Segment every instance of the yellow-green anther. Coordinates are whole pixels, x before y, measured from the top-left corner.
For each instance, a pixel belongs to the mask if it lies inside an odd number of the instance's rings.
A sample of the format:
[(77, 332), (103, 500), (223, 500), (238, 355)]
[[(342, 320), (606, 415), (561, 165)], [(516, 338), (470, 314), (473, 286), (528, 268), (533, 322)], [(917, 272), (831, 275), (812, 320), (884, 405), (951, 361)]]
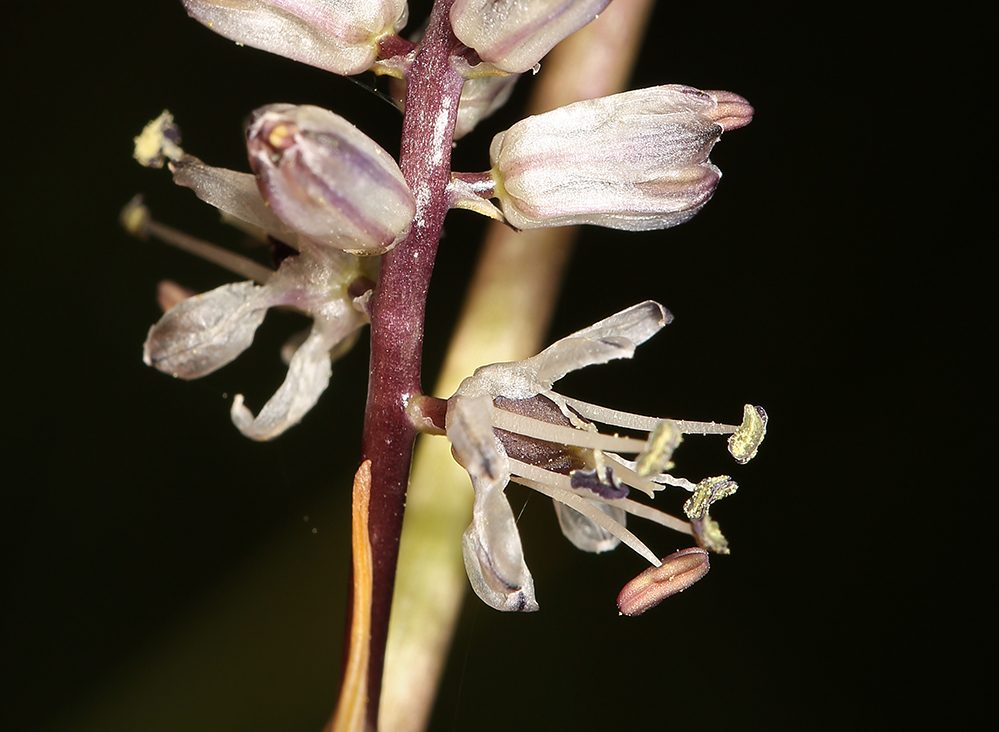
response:
[(650, 434), (645, 450), (636, 458), (635, 472), (641, 476), (657, 475), (675, 467), (670, 458), (682, 439), (682, 435), (675, 423), (671, 420), (664, 420), (659, 422)]
[(744, 416), (743, 421), (739, 428), (728, 440), (728, 448), (731, 455), (741, 464), (748, 462), (755, 456), (766, 434), (767, 415), (763, 408), (747, 404), (744, 408)]
[(702, 519), (698, 519), (691, 522), (693, 533), (700, 547), (708, 551), (720, 554), (730, 554), (727, 540), (722, 533), (717, 522), (713, 520), (710, 516), (706, 515)]
[(710, 505), (719, 500), (736, 492), (738, 485), (727, 475), (705, 478), (699, 483), (693, 495), (684, 505), (684, 511), (689, 519), (700, 519), (706, 516)]

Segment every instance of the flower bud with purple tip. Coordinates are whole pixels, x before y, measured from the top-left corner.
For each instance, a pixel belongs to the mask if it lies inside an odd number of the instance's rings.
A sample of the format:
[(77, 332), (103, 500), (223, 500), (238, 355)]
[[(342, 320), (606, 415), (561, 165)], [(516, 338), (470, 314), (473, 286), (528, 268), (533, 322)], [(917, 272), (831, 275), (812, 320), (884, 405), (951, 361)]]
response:
[(742, 98), (727, 92), (703, 92), (686, 86), (668, 85), (579, 102), (523, 120), (494, 138), (490, 151), (497, 196), (506, 220), (519, 230), (577, 224), (589, 224), (634, 231), (666, 228), (688, 221), (709, 201), (722, 174), (707, 158), (724, 130), (744, 126), (752, 117), (752, 107)]
[(297, 233), (314, 243), (361, 255), (381, 254), (389, 250), (409, 232), (416, 208), (415, 199), (394, 159), (381, 147), (340, 116), (318, 107), (276, 104), (259, 108), (252, 114), (246, 133), (250, 165), (256, 175), (261, 194), (279, 218)]
[(450, 11), (452, 27), (457, 38), (476, 51), (481, 59), (506, 72), (522, 73), (534, 67), (557, 43), (589, 23), (609, 4), (610, 0), (503, 0), (456, 0)]
[(708, 553), (702, 549), (695, 547), (688, 547), (663, 558), (661, 566), (649, 568), (625, 585), (618, 597), (618, 607), (622, 614), (632, 616), (640, 615), (672, 595), (687, 589), (708, 573), (709, 568)]
[(377, 58), (378, 43), (384, 36), (393, 34), (404, 26), (409, 15), (406, 0), (182, 0), (189, 15), (222, 36), (237, 42), (343, 75), (358, 74), (370, 68)]

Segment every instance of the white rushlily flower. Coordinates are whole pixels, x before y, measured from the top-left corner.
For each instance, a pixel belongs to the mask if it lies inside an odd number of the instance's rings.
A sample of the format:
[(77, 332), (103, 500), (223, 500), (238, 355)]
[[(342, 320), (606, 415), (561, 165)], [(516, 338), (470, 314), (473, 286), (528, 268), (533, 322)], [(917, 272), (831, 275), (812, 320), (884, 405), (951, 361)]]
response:
[(530, 70), (559, 42), (592, 21), (609, 4), (610, 0), (503, 0), (456, 0), (450, 11), (450, 18), (455, 35), (462, 43), (475, 50), (482, 60), (505, 72), (520, 73)]
[(369, 69), (376, 60), (379, 41), (404, 27), (408, 18), (408, 7), (405, 0), (182, 0), (190, 16), (215, 32), (231, 40), (342, 75), (358, 74)]
[[(752, 438), (758, 448), (766, 429), (744, 439), (745, 426), (660, 419), (621, 412), (563, 396), (553, 390), (554, 383), (571, 371), (633, 355), (635, 349), (673, 319), (660, 304), (648, 300), (562, 339), (531, 359), (482, 367), (464, 381), (448, 402), (446, 428), (455, 458), (469, 472), (475, 492), (472, 522), (462, 539), (465, 563), (473, 589), (488, 605), (501, 610), (535, 611), (538, 607), (532, 577), (525, 563), (517, 525), (503, 491), (511, 479), (553, 498), (563, 533), (578, 548), (592, 552), (608, 551), (623, 542), (658, 568), (662, 560), (624, 526), (629, 513), (698, 537), (692, 524), (627, 497), (631, 487), (651, 495), (669, 485), (696, 493), (702, 485), (669, 475), (670, 457), (684, 434), (740, 435), (739, 445)], [(593, 422), (650, 433), (645, 439), (602, 434)], [(709, 502), (722, 496), (716, 491), (702, 501), (704, 517)], [(735, 484), (729, 481), (727, 495), (735, 491)], [(621, 457), (627, 454), (637, 455), (635, 461)]]
[(518, 230), (584, 224), (634, 231), (670, 228), (689, 220), (710, 200), (721, 177), (721, 171), (709, 161), (709, 154), (723, 132), (747, 125), (754, 111), (745, 99), (729, 92), (703, 91), (680, 85), (665, 85), (578, 102), (521, 120), (494, 138), (489, 151), (496, 194), (506, 220)]
[(138, 237), (154, 236), (252, 279), (186, 298), (184, 292), (164, 299), (169, 306), (165, 314), (150, 330), (143, 349), (143, 362), (177, 378), (196, 380), (228, 364), (251, 345), (256, 331), (271, 307), (290, 307), (314, 318), (309, 335), (289, 348), (287, 379), (255, 418), (244, 404), (243, 395), (235, 395), (230, 416), (241, 433), (255, 440), (270, 440), (300, 421), (327, 388), (331, 374), (331, 362), (353, 345), (360, 328), (370, 321), (365, 306), (377, 275), (378, 257), (356, 257), (332, 247), (320, 246), (293, 230), (264, 202), (254, 175), (209, 166), (180, 149), (180, 132), (168, 111), (163, 113), (136, 140), (136, 157), (145, 165), (160, 167), (167, 159), (176, 183), (192, 189), (200, 198), (219, 209), (228, 222), (254, 235), (288, 245), (295, 252), (285, 257), (276, 271), (154, 221), (138, 196), (122, 212), (122, 223)]

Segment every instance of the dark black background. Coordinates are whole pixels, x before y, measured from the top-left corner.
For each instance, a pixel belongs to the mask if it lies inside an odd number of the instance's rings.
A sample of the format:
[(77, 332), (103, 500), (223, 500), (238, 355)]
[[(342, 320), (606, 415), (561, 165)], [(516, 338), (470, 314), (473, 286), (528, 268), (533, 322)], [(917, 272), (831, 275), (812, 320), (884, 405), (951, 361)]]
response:
[[(987, 371), (987, 290), (977, 284), (988, 240), (969, 233), (977, 195), (972, 173), (980, 90), (945, 76), (947, 21), (922, 28), (873, 11), (851, 17), (832, 7), (662, 5), (654, 16), (634, 86), (676, 82), (743, 93), (758, 110), (751, 126), (725, 136), (712, 157), (726, 174), (713, 201), (695, 221), (671, 231), (630, 234), (585, 230), (551, 331), (554, 338), (648, 297), (663, 301), (677, 319), (630, 363), (615, 363), (566, 380), (565, 390), (594, 401), (691, 419), (737, 420), (744, 401), (765, 405), (772, 419), (761, 456), (734, 472), (742, 488), (714, 510), (734, 548), (698, 586), (637, 620), (618, 618), (613, 597), (642, 564), (622, 550), (599, 558), (578, 553), (561, 538), (548, 502), (511, 488), (522, 531), (543, 611), (531, 616), (500, 615), (472, 599), (466, 606), (432, 725), (433, 730), (567, 730), (877, 726), (958, 706), (951, 684), (975, 685), (964, 669), (981, 646), (969, 640), (987, 620), (982, 585), (964, 579), (988, 525), (978, 505), (995, 478), (976, 467), (976, 439), (994, 418), (978, 377)], [(164, 277), (203, 291), (231, 280), (226, 273), (155, 243), (128, 238), (115, 221), (122, 204), (142, 190), (156, 218), (219, 242), (235, 241), (206, 205), (130, 159), (132, 137), (165, 107), (181, 123), (185, 149), (216, 165), (246, 170), (240, 123), (251, 109), (270, 102), (315, 103), (341, 113), (394, 152), (402, 117), (350, 81), (230, 43), (188, 19), (178, 1), (66, 3), (10, 28), (5, 50), (6, 276), (3, 530), (3, 638), (7, 729), (114, 730), (319, 730), (334, 704), (349, 552), (349, 482), (358, 454), (367, 365), (362, 345), (336, 364), (331, 388), (301, 425), (270, 445), (239, 436), (227, 417), (232, 393), (245, 392), (255, 410), (284, 378), (276, 348), (303, 320), (271, 315), (250, 354), (198, 383), (174, 381), (142, 365), (139, 348), (156, 317), (155, 286)], [(437, 369), (474, 260), (481, 223), (464, 211), (449, 218), (429, 304), (427, 373)], [(484, 170), (489, 136), (514, 122), (529, 81), (502, 115), (459, 144), (456, 168)], [(687, 444), (676, 457), (690, 477), (730, 470), (722, 454)]]

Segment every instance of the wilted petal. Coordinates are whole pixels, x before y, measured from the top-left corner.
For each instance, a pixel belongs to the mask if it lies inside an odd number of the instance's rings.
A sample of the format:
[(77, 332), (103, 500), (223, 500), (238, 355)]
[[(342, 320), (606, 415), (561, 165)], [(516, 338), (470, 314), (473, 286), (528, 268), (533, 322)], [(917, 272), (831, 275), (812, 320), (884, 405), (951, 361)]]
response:
[(605, 363), (611, 360), (632, 357), (637, 346), (642, 344), (672, 320), (672, 315), (661, 305), (653, 301), (646, 301), (618, 313), (562, 339), (531, 359), (537, 366), (536, 380), (547, 391), (554, 383), (570, 372), (587, 366)]
[[(553, 501), (560, 527), (564, 535), (573, 545), (582, 550), (593, 553), (600, 553), (612, 550), (620, 544), (620, 539), (585, 516), (558, 500)], [(610, 517), (622, 526), (626, 525), (626, 512), (622, 509), (605, 503), (583, 498), (589, 503)]]
[(691, 547), (674, 553), (663, 559), (661, 566), (648, 568), (623, 588), (617, 599), (619, 609), (622, 614), (633, 616), (639, 615), (658, 604), (667, 597), (687, 589), (709, 571), (708, 553), (701, 548)]
[(493, 364), (481, 367), (462, 382), (456, 394), (464, 397), (501, 396), (518, 400), (529, 399), (539, 394), (550, 391), (554, 383), (571, 371), (620, 358), (631, 358), (637, 345), (643, 343), (672, 319), (671, 314), (657, 302), (646, 301), (616, 314), (558, 341), (537, 355), (521, 361)]
[(341, 318), (328, 320), (317, 317), (310, 335), (296, 351), (290, 362), (287, 376), (279, 389), (264, 406), (255, 418), (244, 404), (242, 395), (236, 395), (231, 410), (231, 417), (234, 424), (245, 436), (261, 441), (272, 439), (299, 422), (316, 403), (329, 384), (331, 372), (330, 350), (337, 344), (365, 322), (357, 313), (351, 314), (345, 310)]
[(494, 138), (490, 151), (501, 207), (510, 224), (521, 229), (580, 224), (591, 224), (626, 230), (665, 229), (688, 220), (710, 199), (722, 173), (707, 159), (724, 126), (711, 119), (719, 104), (711, 95), (688, 87), (672, 85), (639, 90), (573, 104), (523, 120)]
[(609, 4), (610, 0), (503, 0), (456, 0), (450, 12), (453, 30), (458, 39), (477, 52), (480, 58), (507, 72), (520, 73), (531, 69), (561, 40), (590, 22)]
[(297, 237), (274, 213), (262, 198), (254, 175), (206, 165), (199, 159), (190, 155), (186, 155), (171, 164), (174, 183), (192, 189), (198, 197), (221, 211), (258, 228), (286, 243), (294, 246)]
[(446, 416), (446, 431), (456, 458), (472, 477), (490, 481), (507, 481), (510, 475), (507, 456), (495, 436), (491, 419), (493, 407), (492, 398), (488, 395), (472, 397), (457, 395), (449, 400)]
[(409, 14), (405, 0), (182, 0), (189, 15), (219, 34), (234, 41), (340, 74), (358, 74), (370, 68), (377, 56), (378, 38), (402, 28)]
[(463, 535), (463, 553), (465, 566), (472, 588), (483, 601), (497, 610), (529, 612), (538, 610), (532, 576), (524, 560), (520, 538), (515, 519), (504, 492), (506, 482), (477, 479), (473, 476), (475, 495), (472, 523)]
[(487, 76), (470, 79), (463, 86), (459, 102), (454, 137), (455, 141), (472, 131), (478, 123), (492, 115), (508, 101), (519, 75), (512, 74), (505, 76)]
[(416, 210), (415, 200), (397, 164), (385, 150), (341, 117), (319, 107), (276, 104), (260, 108), (253, 113), (246, 135), (251, 168), (256, 173), (261, 194), (281, 220), (298, 233), (319, 244), (356, 254), (380, 254), (391, 248), (408, 233)]
[(184, 379), (194, 379), (209, 374), (233, 360), (251, 344), (256, 330), (263, 320), (270, 303), (266, 298), (266, 290), (251, 281), (226, 285), (206, 293), (183, 300), (168, 311), (150, 330), (145, 343), (143, 357), (144, 362), (165, 373)]

